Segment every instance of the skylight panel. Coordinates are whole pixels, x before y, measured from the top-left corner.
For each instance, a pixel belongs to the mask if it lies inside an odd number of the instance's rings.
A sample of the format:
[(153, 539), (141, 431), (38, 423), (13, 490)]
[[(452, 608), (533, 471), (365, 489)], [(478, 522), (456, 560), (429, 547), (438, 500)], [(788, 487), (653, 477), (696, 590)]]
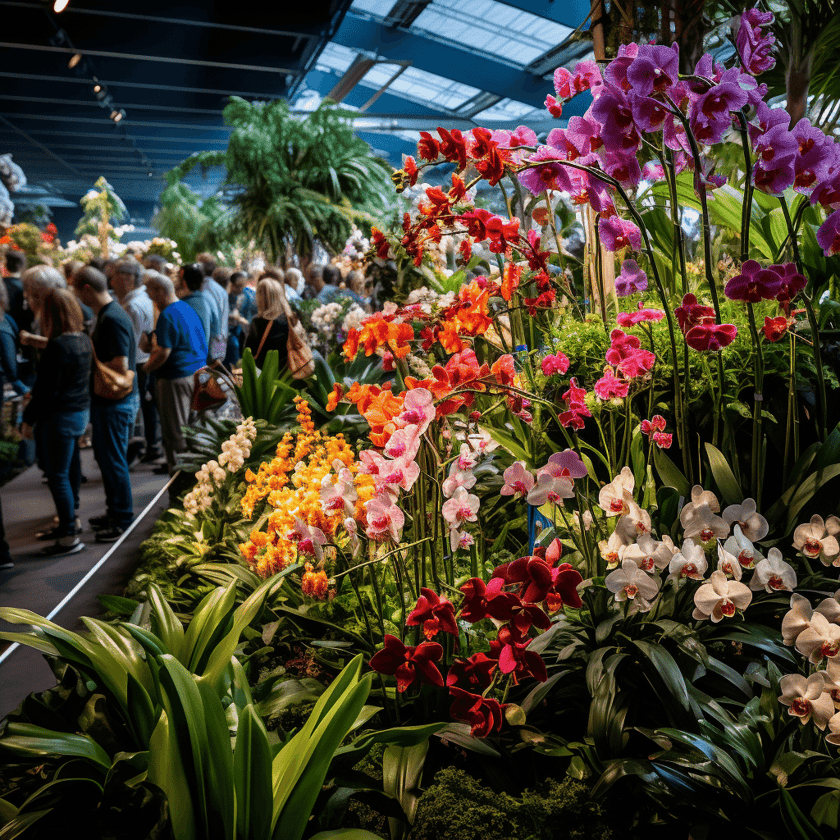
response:
[(386, 17), (394, 5), (395, 0), (354, 0), (350, 8), (354, 11), (364, 12), (382, 17)]
[(482, 123), (491, 122), (514, 121), (521, 120), (533, 114), (538, 114), (540, 110), (529, 104), (510, 99), (503, 99), (473, 117), (476, 122)]
[[(390, 83), (387, 91), (419, 104), (436, 106), (445, 110), (454, 110), (479, 93), (479, 89), (412, 67), (408, 67)], [(367, 87), (378, 89), (388, 82), (400, 69), (399, 65), (391, 64), (378, 64), (371, 68), (360, 83)]]
[[(431, 3), (417, 18), (410, 28), (492, 55), (524, 67), (566, 39), (573, 32), (571, 28), (494, 0), (440, 0)], [(378, 0), (356, 0), (360, 3), (374, 3)]]
[(346, 71), (356, 56), (356, 52), (350, 49), (330, 41), (324, 48), (318, 58), (316, 64), (317, 69), (342, 73)]

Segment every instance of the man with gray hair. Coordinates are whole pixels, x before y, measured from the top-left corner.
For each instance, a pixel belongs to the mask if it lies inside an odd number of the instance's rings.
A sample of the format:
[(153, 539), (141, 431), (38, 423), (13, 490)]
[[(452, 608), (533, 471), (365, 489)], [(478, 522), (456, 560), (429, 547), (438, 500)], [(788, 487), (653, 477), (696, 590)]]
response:
[(163, 444), (170, 475), (175, 472), (176, 456), (186, 448), (182, 427), (189, 424), (194, 373), (205, 365), (207, 357), (207, 345), (203, 327), (197, 314), (187, 303), (178, 299), (171, 279), (156, 272), (147, 272), (145, 281), (148, 295), (160, 313), (154, 330), (142, 346), (150, 355), (143, 367), (144, 373), (157, 375), (156, 392)]
[(150, 333), (154, 328), (154, 308), (143, 283), (143, 272), (139, 263), (133, 260), (118, 260), (112, 282), (112, 286), (119, 302), (128, 315), (132, 323), (137, 351), (136, 357), (140, 403), (140, 413), (145, 441), (145, 453), (141, 461), (148, 463), (160, 459), (158, 418), (154, 400), (154, 376), (144, 372), (142, 366), (149, 359), (149, 354), (140, 348), (140, 343), (144, 334)]

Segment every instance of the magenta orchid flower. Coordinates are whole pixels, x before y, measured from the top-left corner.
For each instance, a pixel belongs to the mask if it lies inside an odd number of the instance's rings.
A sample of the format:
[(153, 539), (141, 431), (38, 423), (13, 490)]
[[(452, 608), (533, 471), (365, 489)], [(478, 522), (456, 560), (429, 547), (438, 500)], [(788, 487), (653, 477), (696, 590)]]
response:
[(729, 324), (713, 324), (693, 327), (685, 334), (685, 341), (691, 348), (701, 352), (717, 352), (732, 343), (737, 335), (737, 326)]
[(840, 252), (840, 209), (830, 215), (818, 230), (816, 235), (817, 241), (827, 257)]
[(781, 291), (783, 284), (783, 279), (781, 275), (770, 268), (764, 269), (756, 260), (748, 260), (742, 264), (741, 274), (737, 275), (728, 281), (724, 290), (727, 297), (733, 300), (739, 300), (751, 303), (756, 303), (763, 299), (774, 299)]
[(420, 442), (420, 430), (418, 425), (407, 425), (394, 431), (384, 447), (383, 452), (386, 458), (395, 459), (404, 459), (409, 462), (415, 458), (419, 450)]
[(620, 399), (627, 397), (630, 387), (628, 382), (620, 380), (615, 376), (612, 367), (605, 367), (603, 376), (595, 382), (593, 389), (597, 397), (602, 400), (606, 401), (617, 398)]
[(557, 353), (545, 356), (541, 362), (541, 367), (542, 373), (546, 376), (551, 376), (558, 373), (564, 374), (568, 371), (570, 364), (568, 357), (563, 353), (558, 351)]
[(639, 229), (633, 222), (623, 219), (618, 216), (611, 216), (607, 218), (601, 218), (598, 227), (598, 231), (601, 242), (608, 251), (615, 252), (627, 247), (637, 250), (641, 249), (641, 233)]
[(574, 450), (566, 449), (566, 450), (552, 454), (545, 465), (537, 470), (537, 476), (547, 473), (557, 478), (563, 477), (575, 479), (585, 477), (588, 473), (587, 468), (578, 454)]
[(774, 19), (774, 15), (770, 12), (762, 12), (756, 8), (752, 8), (742, 14), (736, 40), (736, 46), (743, 68), (755, 76), (773, 68), (775, 61), (771, 54), (775, 40), (773, 33), (763, 31), (762, 27), (770, 26)]
[(327, 542), (326, 538), (322, 530), (316, 527), (311, 527), (298, 517), (296, 517), (294, 529), (287, 534), (287, 539), (296, 543), (298, 552), (304, 554), (313, 556), (319, 563), (323, 558), (323, 552), (322, 548)]

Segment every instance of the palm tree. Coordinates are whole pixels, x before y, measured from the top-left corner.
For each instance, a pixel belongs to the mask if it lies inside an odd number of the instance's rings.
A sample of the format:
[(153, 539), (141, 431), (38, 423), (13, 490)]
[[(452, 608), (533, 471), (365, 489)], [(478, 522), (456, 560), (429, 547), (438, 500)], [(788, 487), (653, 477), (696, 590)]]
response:
[[(390, 192), (390, 166), (372, 155), (367, 144), (353, 133), (350, 115), (329, 104), (321, 106), (304, 119), (295, 119), (285, 101), (251, 102), (233, 96), (224, 111), (225, 121), (234, 128), (226, 152), (204, 152), (193, 155), (168, 175), (170, 186), (162, 196), (163, 209), (156, 219), (162, 233), (180, 242), (194, 232), (193, 245), (197, 242), (197, 232), (235, 240), (243, 244), (251, 243), (265, 251), (274, 262), (286, 261), (289, 247), (306, 263), (318, 243), (331, 252), (338, 251), (349, 235), (353, 222), (371, 221), (387, 207), (385, 196)], [(196, 166), (226, 166), (227, 175), (221, 191), (210, 207), (179, 181)]]

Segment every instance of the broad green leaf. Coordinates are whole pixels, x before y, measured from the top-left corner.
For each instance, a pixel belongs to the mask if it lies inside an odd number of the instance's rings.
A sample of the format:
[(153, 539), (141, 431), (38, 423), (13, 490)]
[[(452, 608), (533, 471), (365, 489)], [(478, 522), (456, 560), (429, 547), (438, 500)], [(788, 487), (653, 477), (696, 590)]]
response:
[(689, 498), (691, 488), (687, 479), (683, 474), (674, 464), (664, 451), (656, 447), (653, 454), (654, 465), (659, 476), (665, 486), (669, 486), (675, 488), (683, 498)]
[(724, 455), (710, 443), (706, 443), (705, 447), (711, 471), (716, 484), (721, 493), (723, 500), (730, 505), (738, 505), (742, 503), (745, 497), (741, 488)]
[(236, 797), (237, 830), (239, 837), (255, 840), (268, 840), (271, 834), (272, 818), (272, 785), (271, 752), (265, 727), (253, 706), (249, 705), (240, 712), (233, 763), (234, 784)]
[(87, 736), (53, 731), (33, 724), (8, 722), (0, 742), (0, 750), (7, 750), (19, 756), (70, 756), (84, 759), (106, 771), (111, 767), (111, 759), (107, 754), (94, 740)]

